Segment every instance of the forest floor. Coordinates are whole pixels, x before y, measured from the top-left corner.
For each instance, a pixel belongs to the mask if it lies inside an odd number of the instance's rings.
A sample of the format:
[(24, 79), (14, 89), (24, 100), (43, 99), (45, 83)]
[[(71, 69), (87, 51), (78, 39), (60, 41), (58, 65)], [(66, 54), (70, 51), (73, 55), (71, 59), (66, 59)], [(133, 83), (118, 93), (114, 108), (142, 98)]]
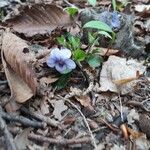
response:
[[(150, 150), (150, 46), (150, 6), (147, 0), (140, 0), (124, 1), (118, 0), (114, 1), (108, 0), (85, 0), (81, 1), (77, 0), (0, 0), (0, 39), (1, 43), (0, 68), (0, 149), (5, 150), (98, 150)], [(59, 67), (57, 62), (52, 62), (53, 57), (59, 59)], [(69, 68), (69, 72), (63, 72), (64, 66)]]

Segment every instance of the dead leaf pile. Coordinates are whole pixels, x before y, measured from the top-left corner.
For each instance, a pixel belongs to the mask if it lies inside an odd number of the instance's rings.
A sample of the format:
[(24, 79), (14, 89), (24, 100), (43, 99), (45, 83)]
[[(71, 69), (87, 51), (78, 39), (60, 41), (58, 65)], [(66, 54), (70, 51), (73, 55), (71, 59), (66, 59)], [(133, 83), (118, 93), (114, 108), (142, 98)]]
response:
[(2, 45), (2, 49), (1, 53), (2, 59), (3, 64), (6, 75), (11, 91), (11, 97), (13, 97), (17, 102), (22, 103), (26, 101), (34, 95), (36, 94), (37, 83), (35, 74), (33, 70), (31, 62), (33, 62), (35, 58), (34, 59), (34, 54), (30, 52), (29, 47), (26, 42), (15, 35), (9, 32), (4, 32), (3, 34)]
[(68, 13), (64, 11), (61, 7), (54, 5), (34, 4), (36, 5), (30, 6), (32, 7), (27, 6), (24, 8), (20, 14), (12, 19), (6, 20), (6, 23), (15, 31), (19, 33), (22, 33), (29, 37), (39, 34), (49, 34), (54, 30), (57, 28), (68, 27), (72, 22)]

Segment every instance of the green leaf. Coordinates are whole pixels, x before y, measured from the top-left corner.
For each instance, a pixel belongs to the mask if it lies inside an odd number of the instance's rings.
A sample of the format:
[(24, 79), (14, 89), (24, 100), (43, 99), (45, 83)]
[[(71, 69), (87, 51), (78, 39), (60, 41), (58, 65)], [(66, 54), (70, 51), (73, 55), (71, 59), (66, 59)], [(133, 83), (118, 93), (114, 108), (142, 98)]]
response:
[(90, 28), (102, 30), (108, 32), (113, 32), (111, 28), (105, 23), (100, 21), (97, 21), (93, 20), (95, 21), (90, 21), (86, 23), (83, 27), (84, 28)]
[(62, 36), (57, 38), (57, 42), (61, 45), (66, 46), (66, 40), (64, 36), (62, 34)]
[(59, 77), (58, 82), (57, 80), (54, 84), (54, 88), (55, 86), (57, 90), (58, 90), (62, 89), (66, 87), (69, 81), (69, 79), (71, 75), (71, 73), (67, 73), (69, 74), (64, 74)]
[(88, 3), (94, 7), (96, 4), (96, 0), (88, 0)]
[(91, 44), (95, 41), (96, 37), (97, 36), (93, 36), (95, 35), (89, 32), (88, 33), (88, 40), (89, 44)]
[(78, 12), (78, 8), (74, 7), (68, 7), (65, 9), (70, 15), (71, 16), (75, 16)]
[(102, 57), (98, 55), (92, 54), (88, 57), (87, 61), (89, 65), (93, 68), (99, 67), (101, 65), (102, 61)]
[(111, 40), (112, 38), (112, 37), (108, 32), (104, 31), (99, 31), (98, 34), (103, 35), (110, 38)]
[(80, 48), (80, 43), (81, 45), (80, 40), (80, 39), (71, 35), (71, 36), (68, 37), (69, 43), (70, 44), (72, 45), (72, 49), (75, 50), (79, 48)]
[(76, 50), (75, 50), (73, 55), (75, 60), (79, 62), (84, 60), (86, 56), (86, 53), (82, 50), (78, 49)]
[(112, 2), (113, 10), (116, 11), (117, 3), (116, 5), (116, 0), (112, 0)]

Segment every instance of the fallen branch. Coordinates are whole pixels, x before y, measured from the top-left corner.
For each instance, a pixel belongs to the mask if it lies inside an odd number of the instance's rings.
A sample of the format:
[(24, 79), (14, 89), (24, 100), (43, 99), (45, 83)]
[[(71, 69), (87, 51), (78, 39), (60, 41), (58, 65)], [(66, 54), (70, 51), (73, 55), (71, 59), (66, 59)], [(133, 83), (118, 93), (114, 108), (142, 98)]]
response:
[(0, 116), (0, 131), (4, 136), (5, 141), (6, 149), (11, 150), (17, 150), (17, 149), (13, 140), (13, 137), (12, 136), (8, 130), (7, 126), (1, 115)]
[(39, 135), (37, 135), (32, 133), (28, 135), (28, 137), (30, 140), (34, 140), (38, 142), (45, 142), (50, 144), (65, 145), (79, 144), (86, 143), (90, 143), (91, 141), (92, 140), (88, 137), (77, 138), (76, 140), (76, 138), (70, 139), (63, 139), (65, 138), (61, 139), (58, 139), (50, 138)]
[(0, 85), (8, 84), (8, 81), (6, 80), (0, 80)]
[(0, 114), (3, 119), (14, 122), (17, 122), (25, 126), (37, 128), (45, 128), (46, 127), (46, 123), (34, 121), (29, 119), (22, 116), (18, 116), (4, 112), (1, 107), (0, 110)]
[(24, 113), (36, 119), (44, 122), (48, 124), (47, 125), (53, 126), (54, 127), (58, 127), (59, 122), (49, 118), (40, 114), (33, 112), (29, 111), (27, 108), (23, 107), (22, 106), (20, 110)]

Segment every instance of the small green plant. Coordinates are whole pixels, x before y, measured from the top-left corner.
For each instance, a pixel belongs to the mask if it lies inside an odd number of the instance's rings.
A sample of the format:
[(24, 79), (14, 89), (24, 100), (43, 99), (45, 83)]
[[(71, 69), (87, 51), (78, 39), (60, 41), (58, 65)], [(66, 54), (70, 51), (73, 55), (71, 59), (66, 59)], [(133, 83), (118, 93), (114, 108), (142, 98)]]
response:
[(62, 45), (62, 46), (66, 47), (72, 51), (72, 57), (77, 63), (81, 63), (80, 62), (85, 60), (86, 56), (85, 50), (84, 52), (81, 48), (81, 42), (80, 38), (74, 36), (68, 33), (67, 37), (66, 38), (63, 36), (57, 38), (58, 44)]
[(119, 2), (115, 1), (117, 0), (112, 0), (112, 6), (114, 11), (121, 11), (125, 6), (126, 8), (127, 4), (132, 3), (128, 1), (130, 0), (123, 0)]
[(64, 9), (69, 13), (69, 14), (72, 18), (73, 17), (77, 15), (78, 13), (78, 8), (76, 7), (68, 7)]
[(0, 18), (1, 20), (4, 16), (4, 12), (2, 8), (0, 8)]
[(71, 35), (71, 34), (67, 32), (66, 34), (62, 35), (59, 37), (57, 39), (58, 44), (63, 48), (61, 49), (66, 49), (70, 50), (71, 54), (70, 53), (68, 58), (67, 56), (67, 60), (65, 59), (64, 61), (64, 57), (65, 57), (69, 54), (64, 55), (65, 54), (60, 54), (65, 56), (63, 56), (63, 59), (61, 55), (60, 58), (62, 58), (61, 64), (63, 63), (65, 65), (66, 69), (64, 72), (64, 67), (57, 67), (58, 64), (52, 62), (52, 65), (51, 65), (51, 61), (49, 61), (49, 65), (51, 66), (54, 66), (58, 72), (63, 73), (63, 75), (61, 75), (59, 79), (55, 84), (55, 85), (57, 88), (58, 89), (64, 88), (67, 84), (72, 71), (75, 67), (74, 63), (72, 62), (75, 62), (78, 67), (81, 68), (86, 64), (87, 64), (94, 69), (97, 67), (99, 67), (103, 61), (102, 57), (101, 56), (97, 54), (99, 50), (94, 46), (100, 44), (98, 43), (99, 37), (103, 35), (111, 40), (113, 40), (114, 33), (110, 27), (105, 23), (100, 21), (90, 21), (83, 26), (83, 28), (90, 28), (97, 29), (96, 32), (89, 32), (88, 35), (88, 42), (87, 49), (85, 50), (82, 49), (82, 45), (81, 40), (79, 37)]
[(69, 48), (72, 52), (72, 57), (75, 62), (82, 67), (81, 62), (83, 62), (83, 61), (87, 63), (93, 68), (99, 67), (101, 65), (102, 61), (102, 60), (101, 56), (100, 56), (96, 54), (97, 51), (92, 49), (92, 47), (94, 47), (97, 43), (98, 45), (98, 39), (96, 39), (97, 35), (96, 34), (92, 35), (90, 32), (89, 35), (88, 39), (89, 43), (88, 47), (89, 47), (86, 51), (82, 50), (81, 45), (81, 40), (78, 38), (69, 34), (70, 35), (66, 38), (63, 36), (57, 38), (58, 43), (63, 46)]

